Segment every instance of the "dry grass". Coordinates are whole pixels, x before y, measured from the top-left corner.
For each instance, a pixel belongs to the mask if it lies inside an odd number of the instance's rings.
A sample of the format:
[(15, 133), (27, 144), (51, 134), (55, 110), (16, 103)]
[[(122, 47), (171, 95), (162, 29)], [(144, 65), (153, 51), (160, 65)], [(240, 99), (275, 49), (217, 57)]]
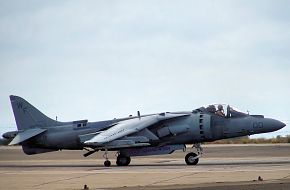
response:
[(284, 137), (279, 135), (273, 138), (255, 138), (253, 139), (249, 138), (249, 136), (233, 138), (225, 139), (212, 142), (206, 143), (207, 144), (265, 144), (270, 143), (268, 144), (281, 143), (290, 143), (290, 135), (284, 136)]

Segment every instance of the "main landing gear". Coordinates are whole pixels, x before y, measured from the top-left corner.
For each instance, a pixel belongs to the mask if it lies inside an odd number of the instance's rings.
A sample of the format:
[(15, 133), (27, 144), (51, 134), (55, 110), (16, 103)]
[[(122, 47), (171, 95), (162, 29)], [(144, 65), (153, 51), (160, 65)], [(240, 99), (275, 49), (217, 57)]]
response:
[[(131, 160), (132, 159), (128, 156), (123, 155), (119, 153), (117, 153), (117, 158), (116, 162), (117, 166), (128, 166), (130, 164)], [(108, 158), (108, 152), (106, 148), (105, 151), (105, 152), (103, 156), (105, 158), (104, 165), (106, 167), (110, 167), (111, 165), (111, 163)]]
[(203, 152), (203, 150), (200, 143), (197, 143), (192, 146), (195, 147), (197, 151), (198, 154), (192, 152), (188, 153), (185, 157), (185, 161), (187, 165), (195, 165), (199, 162), (199, 158), (202, 156)]
[(126, 155), (119, 154), (117, 157), (117, 158), (116, 162), (117, 166), (128, 166), (130, 164), (131, 160), (132, 159), (128, 156), (124, 156)]

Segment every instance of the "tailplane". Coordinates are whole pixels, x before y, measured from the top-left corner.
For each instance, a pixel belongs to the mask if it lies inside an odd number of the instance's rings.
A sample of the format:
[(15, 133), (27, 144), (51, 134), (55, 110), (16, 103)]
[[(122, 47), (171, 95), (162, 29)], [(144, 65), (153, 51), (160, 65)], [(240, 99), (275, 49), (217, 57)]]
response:
[(24, 130), (34, 128), (44, 128), (53, 126), (57, 126), (66, 124), (67, 123), (61, 122), (59, 122), (48, 117), (41, 112), (36, 108), (29, 103), (27, 101), (20, 97), (11, 95), (10, 98), (11, 103), (14, 115), (18, 130)]

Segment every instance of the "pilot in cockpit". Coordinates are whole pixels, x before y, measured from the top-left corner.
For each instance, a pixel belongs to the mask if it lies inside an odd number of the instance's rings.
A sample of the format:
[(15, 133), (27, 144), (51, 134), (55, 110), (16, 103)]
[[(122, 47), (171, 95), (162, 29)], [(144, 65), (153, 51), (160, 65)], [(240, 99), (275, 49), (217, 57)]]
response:
[(214, 113), (217, 115), (222, 117), (226, 117), (225, 116), (224, 110), (222, 105), (220, 105), (222, 104), (218, 105), (218, 110)]
[(211, 113), (215, 113), (216, 111), (216, 109), (214, 105), (209, 105), (206, 109), (207, 111)]

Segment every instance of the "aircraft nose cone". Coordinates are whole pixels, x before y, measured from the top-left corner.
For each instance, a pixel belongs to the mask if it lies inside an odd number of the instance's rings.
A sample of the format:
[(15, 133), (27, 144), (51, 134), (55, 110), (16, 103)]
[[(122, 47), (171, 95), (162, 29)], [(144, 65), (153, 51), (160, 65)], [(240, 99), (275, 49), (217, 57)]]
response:
[(286, 124), (278, 120), (272, 119), (266, 119), (268, 120), (264, 123), (267, 130), (267, 131), (271, 132), (269, 131), (275, 131), (280, 129), (286, 126)]
[(286, 126), (286, 124), (280, 121), (277, 122), (279, 122), (278, 126), (280, 130), (281, 129)]

